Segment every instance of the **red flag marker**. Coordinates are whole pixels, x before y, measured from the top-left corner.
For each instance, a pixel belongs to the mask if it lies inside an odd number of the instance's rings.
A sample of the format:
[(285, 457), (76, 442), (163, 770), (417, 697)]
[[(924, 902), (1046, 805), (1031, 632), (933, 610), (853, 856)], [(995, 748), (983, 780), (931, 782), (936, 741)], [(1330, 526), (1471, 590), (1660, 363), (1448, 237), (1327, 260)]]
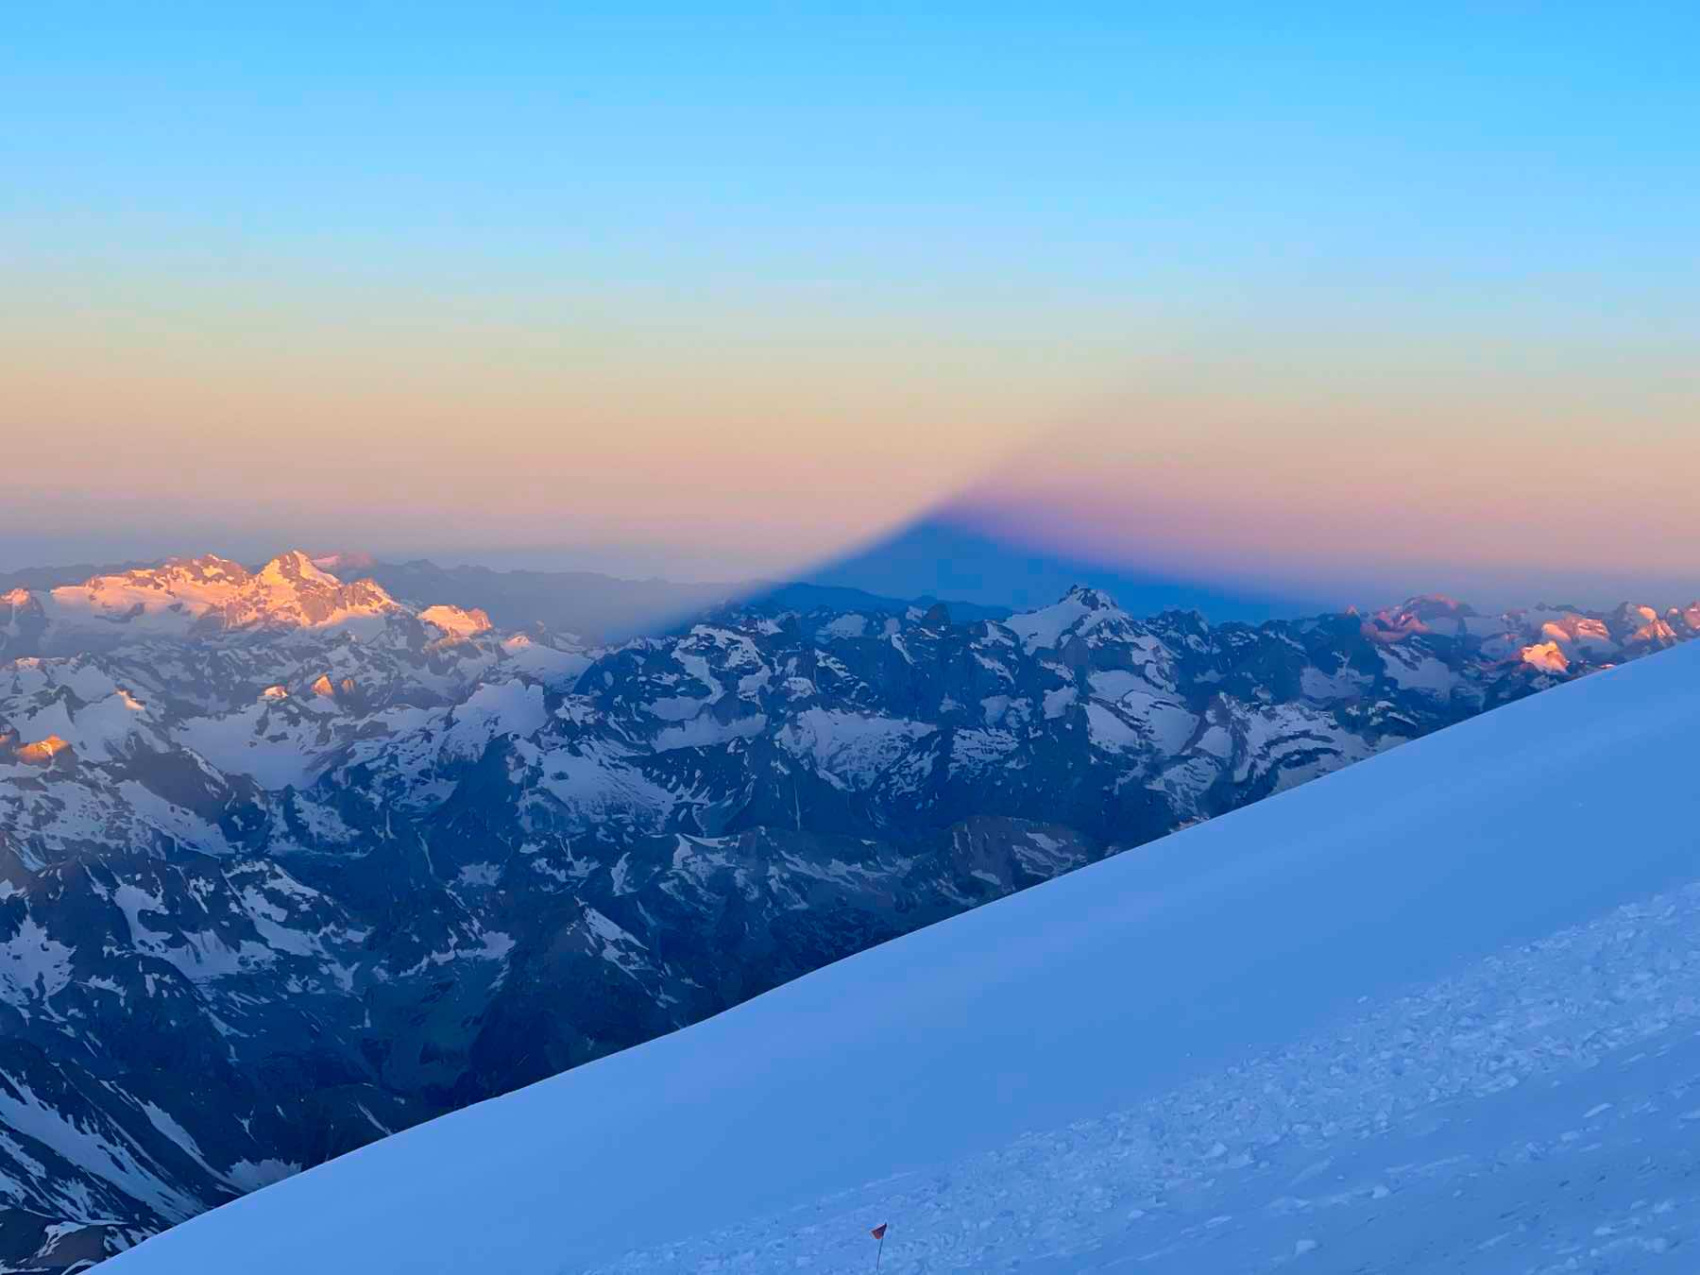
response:
[(883, 1224), (871, 1230), (870, 1234), (875, 1238), (882, 1241), (886, 1233), (888, 1224)]
[(876, 1261), (875, 1272), (879, 1270), (880, 1262), (883, 1252), (883, 1243), (889, 1223), (883, 1223), (869, 1231), (871, 1235), (879, 1241), (879, 1246), (876, 1252)]

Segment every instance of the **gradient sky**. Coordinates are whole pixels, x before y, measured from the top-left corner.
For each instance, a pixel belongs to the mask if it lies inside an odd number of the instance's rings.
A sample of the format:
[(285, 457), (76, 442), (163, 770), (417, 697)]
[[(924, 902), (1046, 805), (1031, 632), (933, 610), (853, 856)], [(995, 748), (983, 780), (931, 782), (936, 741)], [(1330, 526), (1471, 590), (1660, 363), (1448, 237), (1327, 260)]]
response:
[(39, 6), (10, 14), (0, 52), (0, 565), (210, 550), (256, 557), (283, 543), (720, 579), (800, 570), (937, 508), (970, 505), (1004, 537), (1070, 545), (1154, 570), (1333, 592), (1505, 586), (1534, 575), (1610, 590), (1700, 584), (1700, 392), (1700, 159), (1695, 6), (1224, 6), (1153, 14), (1141, 6), (934, 5), (831, 13), (806, 6), (411, 5)]

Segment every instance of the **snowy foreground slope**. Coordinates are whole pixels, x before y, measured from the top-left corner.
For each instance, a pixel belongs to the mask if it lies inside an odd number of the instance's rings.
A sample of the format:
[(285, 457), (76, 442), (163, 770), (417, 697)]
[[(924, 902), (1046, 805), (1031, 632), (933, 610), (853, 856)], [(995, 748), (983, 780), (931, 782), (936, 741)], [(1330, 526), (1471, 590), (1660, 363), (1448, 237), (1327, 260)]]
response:
[(395, 1136), (205, 1214), (114, 1259), (113, 1275), (304, 1271), (869, 1270), (869, 1225), (891, 1222), (882, 1269), (1242, 1271), (1296, 1264), (1301, 1271), (1687, 1270), (1700, 1235), (1700, 906), (1700, 808), (1691, 750), (1700, 738), (1700, 646), (1690, 646), (1584, 679), (1462, 724), (1296, 790), (842, 961), (696, 1026)]

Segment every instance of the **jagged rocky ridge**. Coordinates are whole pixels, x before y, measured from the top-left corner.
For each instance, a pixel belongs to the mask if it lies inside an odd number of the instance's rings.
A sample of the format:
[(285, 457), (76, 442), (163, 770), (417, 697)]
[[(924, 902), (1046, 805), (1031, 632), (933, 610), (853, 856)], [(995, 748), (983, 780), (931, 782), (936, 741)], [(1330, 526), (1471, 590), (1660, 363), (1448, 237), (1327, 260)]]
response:
[(1194, 613), (1137, 620), (1091, 589), (1004, 621), (955, 622), (945, 607), (798, 613), (735, 609), (676, 634), (593, 651), (549, 632), (497, 633), (482, 613), (340, 580), (295, 552), (254, 571), (211, 556), (0, 599), (0, 1270), (70, 1272), (209, 1206), (391, 1131), (686, 1024), (835, 958), (1266, 795), (1537, 689), (1700, 634), (1700, 610), (1542, 608), (1492, 617), (1442, 599), (1289, 623), (1211, 626)]

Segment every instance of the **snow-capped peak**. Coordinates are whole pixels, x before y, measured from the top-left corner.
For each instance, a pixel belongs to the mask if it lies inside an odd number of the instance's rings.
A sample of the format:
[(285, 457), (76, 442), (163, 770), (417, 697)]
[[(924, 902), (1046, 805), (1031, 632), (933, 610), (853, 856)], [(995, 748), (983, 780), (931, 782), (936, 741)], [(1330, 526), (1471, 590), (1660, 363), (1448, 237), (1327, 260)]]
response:
[(16, 756), (19, 761), (32, 764), (43, 764), (51, 761), (61, 753), (66, 751), (71, 747), (66, 740), (55, 734), (50, 734), (41, 739), (16, 748)]
[(251, 577), (249, 571), (239, 563), (215, 554), (206, 554), (191, 558), (173, 558), (156, 568), (141, 569), (123, 573), (123, 577), (136, 583), (167, 589), (192, 583), (212, 587), (223, 585), (238, 587), (246, 583)]
[(1533, 668), (1544, 673), (1562, 674), (1568, 671), (1569, 661), (1558, 641), (1548, 641), (1523, 647), (1520, 653), (1521, 661)]
[(287, 585), (295, 587), (310, 585), (327, 588), (337, 587), (342, 583), (337, 577), (322, 569), (302, 550), (291, 550), (277, 556), (267, 563), (258, 574), (259, 579), (273, 585)]
[(278, 555), (253, 574), (234, 561), (214, 555), (168, 561), (162, 566), (94, 577), (82, 584), (52, 590), (50, 619), (67, 628), (101, 627), (110, 631), (121, 625), (131, 632), (183, 635), (198, 628), (231, 629), (254, 627), (322, 627), (375, 618), (402, 609), (382, 588), (370, 579), (347, 584), (317, 566), (303, 551), (294, 550)]
[(1083, 584), (1077, 584), (1070, 587), (1061, 600), (1065, 602), (1075, 602), (1087, 610), (1118, 609), (1114, 599), (1102, 591)]
[(493, 626), (487, 613), (479, 608), (464, 609), (455, 605), (439, 604), (427, 608), (419, 613), (420, 620), (435, 627), (450, 637), (460, 639), (468, 638), (490, 631)]
[(1083, 585), (1071, 587), (1061, 600), (1050, 606), (1010, 616), (1003, 624), (1020, 638), (1029, 653), (1044, 648), (1059, 648), (1069, 637), (1086, 634), (1110, 623), (1133, 624), (1131, 619), (1105, 592)]
[(401, 608), (381, 586), (368, 579), (347, 584), (315, 565), (305, 552), (296, 549), (271, 560), (254, 578), (254, 588), (231, 617), (233, 627), (251, 623), (309, 627), (337, 624), (356, 619), (378, 617)]
[(1625, 603), (1609, 618), (1623, 634), (1622, 640), (1628, 645), (1641, 645), (1660, 646), (1672, 644), (1676, 639), (1676, 633), (1669, 623), (1652, 607), (1646, 605)]

